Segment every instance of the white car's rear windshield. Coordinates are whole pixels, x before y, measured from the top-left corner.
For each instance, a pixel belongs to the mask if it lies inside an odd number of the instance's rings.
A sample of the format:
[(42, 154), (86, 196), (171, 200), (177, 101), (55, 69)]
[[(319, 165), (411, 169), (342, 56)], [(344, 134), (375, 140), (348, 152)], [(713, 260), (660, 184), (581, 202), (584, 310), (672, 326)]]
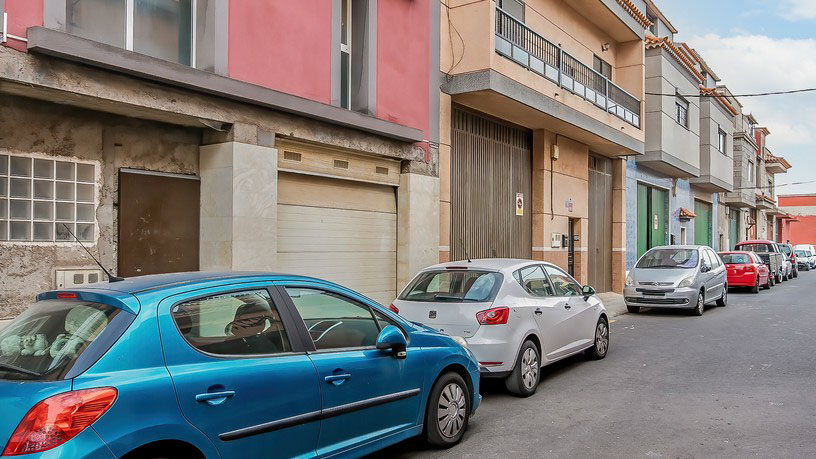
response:
[(403, 292), (399, 299), (407, 301), (438, 302), (491, 302), (495, 299), (503, 279), (502, 273), (472, 270), (440, 270), (421, 273), (413, 281)]

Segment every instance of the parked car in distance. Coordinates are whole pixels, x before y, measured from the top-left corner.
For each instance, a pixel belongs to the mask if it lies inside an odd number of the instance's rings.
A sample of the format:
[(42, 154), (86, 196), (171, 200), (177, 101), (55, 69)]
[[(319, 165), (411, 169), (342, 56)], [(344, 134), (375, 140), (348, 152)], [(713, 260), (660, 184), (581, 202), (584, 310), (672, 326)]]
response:
[(798, 277), (798, 269), (795, 252), (793, 248), (790, 244), (784, 243), (778, 243), (779, 248), (785, 257), (785, 262), (787, 270), (787, 274), (788, 280)]
[(482, 259), (439, 264), (420, 271), (392, 304), (392, 309), (408, 320), (422, 323), (442, 332), (464, 337), (479, 362), (482, 377), (503, 377), (508, 391), (521, 396), (531, 396), (537, 389), (541, 367), (582, 352), (594, 359), (605, 358), (609, 344), (609, 330), (606, 309), (591, 287), (581, 285), (559, 267), (545, 262), (513, 259)]
[(757, 255), (751, 252), (735, 252), (720, 252), (719, 255), (726, 266), (728, 287), (732, 288), (737, 287), (749, 287), (753, 293), (759, 293), (761, 286), (769, 290), (771, 286), (770, 274), (767, 267)]
[(702, 315), (705, 309), (705, 305), (716, 301), (719, 306), (726, 306), (728, 290), (726, 268), (719, 256), (710, 247), (702, 246), (686, 245), (684, 246), (663, 246), (655, 247), (643, 254), (626, 277), (624, 291), (624, 300), (629, 312), (638, 313), (642, 307), (659, 308), (675, 308), (690, 309), (694, 315)]
[(756, 253), (768, 267), (773, 279), (772, 285), (782, 282), (783, 278), (784, 264), (785, 257), (781, 252), (776, 242), (768, 240), (747, 240), (736, 244), (734, 250), (739, 251), (747, 251)]
[(794, 246), (794, 250), (804, 250), (810, 253), (809, 259), (810, 269), (816, 268), (816, 248), (814, 245), (806, 244), (798, 244)]
[(4, 455), (40, 453), (53, 457), (287, 457), (344, 455), (361, 456), (412, 436), (423, 435), (432, 445), (444, 447), (458, 443), (480, 402), (478, 364), (461, 340), (409, 322), (351, 290), (319, 279), (261, 273), (178, 273), (141, 277), (40, 294), (36, 302), (0, 332), (0, 406), (0, 445), (5, 445)]
[(800, 249), (796, 249), (795, 252), (797, 256), (797, 264), (799, 269), (805, 271), (809, 271), (811, 268), (811, 259), (812, 255), (809, 251)]

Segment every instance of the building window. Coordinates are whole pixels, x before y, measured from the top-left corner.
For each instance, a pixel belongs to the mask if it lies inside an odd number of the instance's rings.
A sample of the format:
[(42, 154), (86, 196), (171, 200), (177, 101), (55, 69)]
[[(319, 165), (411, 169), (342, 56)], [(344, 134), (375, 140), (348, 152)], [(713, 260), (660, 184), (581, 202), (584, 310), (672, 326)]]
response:
[(718, 129), (718, 150), (723, 153), (726, 153), (727, 143), (727, 134), (724, 130), (720, 129)]
[(688, 128), (688, 118), (689, 102), (682, 98), (678, 96), (676, 99), (676, 121), (684, 127)]
[(208, 69), (213, 67), (212, 52), (202, 52), (201, 58), (197, 59), (197, 42), (205, 42), (204, 35), (214, 33), (210, 0), (68, 0), (66, 6), (66, 26), (67, 32), (78, 36), (177, 63)]
[(648, 13), (647, 14), (647, 18), (651, 23), (649, 30), (653, 36), (658, 36), (658, 23), (657, 25), (658, 20), (657, 18)]
[(612, 75), (611, 65), (596, 55), (593, 55), (593, 69), (605, 77), (609, 80), (611, 80)]
[(748, 182), (750, 183), (754, 183), (754, 163), (749, 161), (748, 164)]
[(95, 242), (96, 188), (96, 172), (94, 164), (19, 156), (0, 155), (0, 241), (41, 242), (69, 242), (74, 240), (72, 233), (82, 242)]
[(686, 229), (685, 227), (681, 227), (680, 230), (680, 245), (686, 245), (687, 243), (687, 236)]
[(498, 0), (499, 7), (514, 18), (523, 23), (524, 23), (525, 19), (525, 5), (523, 1), (519, 0)]
[(342, 0), (341, 23), (341, 39), (340, 43), (341, 63), (341, 95), (340, 104), (342, 108), (350, 109), (351, 79), (351, 65), (352, 27), (351, 23), (352, 19), (352, 10), (351, 6), (352, 0)]

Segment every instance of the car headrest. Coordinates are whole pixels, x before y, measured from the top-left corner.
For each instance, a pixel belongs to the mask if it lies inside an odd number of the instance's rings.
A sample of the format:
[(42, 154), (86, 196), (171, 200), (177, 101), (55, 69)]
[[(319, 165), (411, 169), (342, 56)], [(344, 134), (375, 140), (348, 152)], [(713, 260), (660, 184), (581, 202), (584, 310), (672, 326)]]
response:
[(272, 310), (268, 303), (259, 299), (251, 298), (253, 299), (241, 299), (245, 304), (238, 307), (235, 314), (234, 319), (231, 323), (227, 325), (225, 332), (230, 335), (238, 337), (246, 337), (258, 334), (262, 332), (269, 326), (272, 315)]

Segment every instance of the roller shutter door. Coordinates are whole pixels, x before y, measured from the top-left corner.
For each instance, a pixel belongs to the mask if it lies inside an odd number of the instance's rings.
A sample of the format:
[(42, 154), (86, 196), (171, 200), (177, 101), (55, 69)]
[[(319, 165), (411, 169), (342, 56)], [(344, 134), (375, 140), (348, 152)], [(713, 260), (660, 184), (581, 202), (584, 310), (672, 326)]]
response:
[(278, 268), (280, 272), (306, 275), (325, 279), (348, 287), (386, 305), (394, 299), (396, 286), (397, 209), (395, 187), (386, 185), (286, 172), (278, 172)]

